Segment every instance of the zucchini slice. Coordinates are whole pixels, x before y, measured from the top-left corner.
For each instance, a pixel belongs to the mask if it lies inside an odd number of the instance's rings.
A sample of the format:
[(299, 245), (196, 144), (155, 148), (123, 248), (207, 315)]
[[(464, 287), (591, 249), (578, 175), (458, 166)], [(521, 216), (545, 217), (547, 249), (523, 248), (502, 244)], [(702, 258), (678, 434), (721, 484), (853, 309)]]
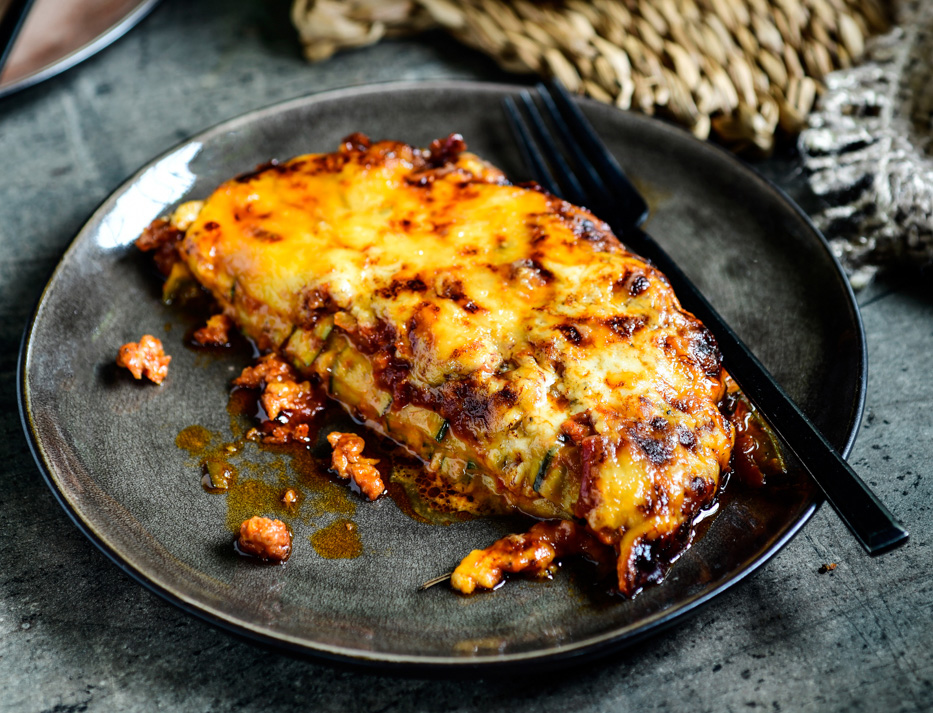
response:
[(416, 449), (422, 457), (430, 458), (439, 443), (443, 442), (447, 436), (449, 429), (449, 423), (441, 416), (432, 410), (410, 404), (398, 409), (389, 409), (384, 415), (383, 421), (388, 434), (397, 440), (409, 445), (420, 444)]
[(375, 384), (372, 366), (368, 358), (358, 350), (344, 336), (339, 336), (335, 339), (329, 340), (330, 345), (325, 349), (334, 355), (330, 367), (329, 391), (331, 396), (367, 419), (378, 421), (389, 408), (393, 399), (389, 393)]
[(284, 352), (294, 366), (301, 370), (306, 369), (318, 358), (325, 348), (326, 341), (333, 329), (333, 318), (329, 317), (320, 321), (311, 329), (305, 329), (297, 328), (288, 339), (284, 347)]
[(544, 498), (571, 513), (574, 503), (578, 500), (580, 484), (579, 475), (567, 465), (572, 459), (568, 457), (573, 447), (562, 443), (557, 443), (548, 450), (536, 475), (533, 486), (535, 491)]

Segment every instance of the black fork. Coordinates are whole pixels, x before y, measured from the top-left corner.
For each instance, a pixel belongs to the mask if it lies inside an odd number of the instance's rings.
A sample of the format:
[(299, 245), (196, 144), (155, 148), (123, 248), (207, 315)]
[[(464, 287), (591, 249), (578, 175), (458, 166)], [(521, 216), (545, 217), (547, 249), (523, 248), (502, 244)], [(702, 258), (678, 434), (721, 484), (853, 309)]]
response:
[[(727, 370), (790, 450), (794, 452), (853, 535), (870, 555), (877, 555), (901, 545), (909, 538), (906, 529), (900, 524), (795, 403), (666, 252), (640, 226), (648, 215), (648, 206), (594, 130), (575, 101), (558, 82), (537, 85), (537, 94), (548, 120), (544, 118), (530, 91), (519, 94), (524, 113), (510, 96), (504, 100), (505, 110), (526, 164), (539, 183), (551, 193), (588, 208), (607, 223), (629, 248), (649, 260), (666, 275), (682, 305), (704, 323), (718, 342)], [(556, 177), (549, 167), (556, 169)]]

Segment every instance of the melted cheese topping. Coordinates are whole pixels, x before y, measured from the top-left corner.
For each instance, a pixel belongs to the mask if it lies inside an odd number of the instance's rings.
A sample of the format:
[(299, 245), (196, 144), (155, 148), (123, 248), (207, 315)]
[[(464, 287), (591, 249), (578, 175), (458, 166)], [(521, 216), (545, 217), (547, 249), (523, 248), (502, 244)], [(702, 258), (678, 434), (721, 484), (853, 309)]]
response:
[(298, 366), (324, 377), (334, 364), (314, 358), (330, 325), (370, 358), (378, 386), (394, 396), (393, 410), (412, 402), (440, 414), (483, 471), (509, 490), (535, 497), (535, 480), (557, 448), (565, 451), (578, 486), (558, 504), (584, 519), (602, 541), (633, 550), (644, 539), (661, 538), (686, 527), (715, 494), (721, 468), (728, 464), (734, 433), (717, 407), (725, 388), (715, 343), (702, 325), (682, 308), (662, 275), (623, 247), (596, 216), (537, 189), (510, 185), (499, 171), (467, 153), (419, 150), (397, 142), (370, 143), (355, 135), (336, 153), (304, 155), (224, 183), (205, 203), (187, 230), (180, 251), (197, 279), (211, 291), (244, 331), (266, 349), (283, 349)]

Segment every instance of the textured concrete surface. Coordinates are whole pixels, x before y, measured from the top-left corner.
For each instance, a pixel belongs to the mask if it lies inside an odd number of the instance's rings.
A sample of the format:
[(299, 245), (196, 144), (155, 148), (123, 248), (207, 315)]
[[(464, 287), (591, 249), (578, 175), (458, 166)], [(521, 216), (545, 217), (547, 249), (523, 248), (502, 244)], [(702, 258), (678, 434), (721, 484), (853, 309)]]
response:
[[(439, 77), (503, 78), (491, 62), (440, 37), (394, 41), (307, 67), (287, 26), (287, 2), (167, 1), (135, 31), (102, 54), (57, 79), (0, 103), (0, 620), (0, 710), (71, 711), (149, 710), (222, 711), (243, 710), (686, 711), (930, 711), (933, 694), (933, 578), (930, 549), (933, 437), (933, 293), (928, 282), (889, 279), (861, 295), (871, 363), (868, 411), (851, 461), (914, 534), (906, 548), (874, 560), (865, 557), (829, 508), (823, 508), (801, 534), (760, 572), (679, 627), (611, 659), (565, 674), (498, 681), (428, 681), (365, 676), (280, 656), (237, 641), (166, 604), (129, 579), (79, 534), (41, 480), (20, 429), (15, 396), (16, 353), (22, 329), (51, 268), (91, 210), (140, 164), (198, 130), (248, 110), (313, 91), (376, 80)], [(799, 183), (793, 168), (774, 161), (765, 169), (787, 188)], [(835, 572), (818, 575), (819, 566), (838, 562)]]

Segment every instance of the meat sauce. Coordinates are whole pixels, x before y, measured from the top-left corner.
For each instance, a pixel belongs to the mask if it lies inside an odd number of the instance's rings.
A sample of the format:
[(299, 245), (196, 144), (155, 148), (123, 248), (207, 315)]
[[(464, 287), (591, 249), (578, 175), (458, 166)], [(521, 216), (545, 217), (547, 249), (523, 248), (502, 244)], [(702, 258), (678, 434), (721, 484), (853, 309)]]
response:
[[(308, 383), (296, 408), (266, 409), (263, 391), (268, 384), (293, 383), (291, 367), (275, 357), (265, 356), (246, 369), (233, 382), (228, 404), (232, 440), (193, 424), (177, 434), (175, 445), (188, 453), (200, 468), (202, 488), (208, 493), (226, 495), (228, 507), (227, 528), (235, 533), (259, 513), (282, 519), (292, 528), (310, 524), (324, 516), (338, 516), (329, 524), (314, 530), (307, 539), (316, 553), (326, 559), (352, 559), (364, 554), (363, 538), (352, 516), (369, 495), (351, 474), (349, 486), (341, 471), (349, 473), (347, 459), (369, 467), (376, 497), (385, 492), (411, 520), (442, 526), (474, 517), (504, 513), (498, 501), (485, 499), (479, 493), (458, 491), (448, 481), (396, 445), (351, 421), (340, 404), (325, 399), (317, 388)], [(549, 578), (566, 558), (578, 558), (595, 567), (601, 582), (608, 582), (613, 552), (571, 521), (529, 521), (526, 533), (510, 535), (468, 555), (457, 568), (452, 587), (464, 593), (499, 587), (510, 574), (540, 578)], [(774, 435), (732, 383), (721, 408), (736, 430), (736, 444), (730, 466), (732, 478), (747, 487), (762, 487), (768, 478), (783, 471), (784, 465)], [(580, 423), (578, 429), (568, 428), (568, 440), (585, 439), (586, 423)], [(706, 530), (723, 498), (718, 499), (696, 530)], [(272, 456), (271, 462), (260, 462), (252, 456), (259, 453)], [(660, 569), (650, 580), (660, 580), (664, 571)], [(249, 552), (238, 539), (240, 552)], [(657, 566), (657, 562), (645, 562), (642, 566)], [(260, 559), (283, 561), (271, 556)]]
[[(465, 496), (443, 491), (443, 481), (395, 444), (379, 437), (353, 422), (338, 404), (328, 401), (310, 412), (281, 409), (272, 420), (263, 405), (262, 388), (266, 379), (277, 384), (290, 373), (274, 360), (267, 358), (244, 370), (231, 389), (228, 406), (231, 438), (195, 424), (182, 429), (175, 438), (175, 446), (189, 454), (191, 466), (199, 472), (201, 485), (206, 493), (225, 496), (227, 507), (226, 528), (237, 535), (243, 523), (258, 514), (282, 520), (294, 528), (314, 527), (319, 521), (336, 516), (334, 521), (313, 531), (308, 540), (317, 554), (326, 559), (353, 559), (364, 553), (363, 539), (356, 523), (351, 518), (367, 498), (360, 485), (343, 480), (333, 465), (333, 450), (326, 437), (331, 434), (354, 438), (355, 457), (370, 466), (371, 483), (380, 482), (384, 487), (371, 486), (377, 495), (384, 491), (407, 516), (421, 523), (448, 524), (472, 517), (467, 511), (486, 512)], [(202, 351), (194, 341), (189, 346)], [(296, 425), (303, 426), (296, 436)]]

